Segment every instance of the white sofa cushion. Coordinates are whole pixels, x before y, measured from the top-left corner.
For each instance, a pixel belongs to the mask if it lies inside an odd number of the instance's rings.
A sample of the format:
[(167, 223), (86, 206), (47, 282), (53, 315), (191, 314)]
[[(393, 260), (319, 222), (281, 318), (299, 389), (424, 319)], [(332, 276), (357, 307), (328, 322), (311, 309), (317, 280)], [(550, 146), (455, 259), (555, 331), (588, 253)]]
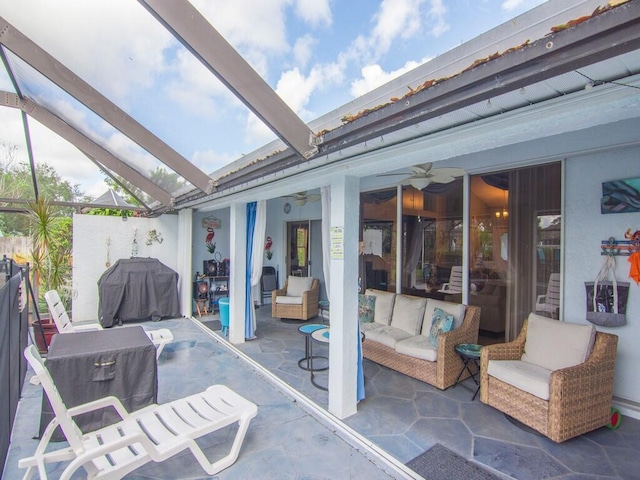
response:
[(395, 348), (396, 352), (402, 354), (417, 358), (435, 362), (437, 359), (437, 348), (429, 340), (429, 338), (421, 335), (417, 335), (406, 339), (400, 340), (396, 343)]
[(448, 313), (453, 315), (454, 319), (453, 330), (457, 328), (463, 323), (466, 307), (464, 304), (443, 301), (429, 298), (427, 301), (424, 313), (424, 319), (422, 323), (422, 329), (420, 334), (428, 337), (430, 332), (433, 317), (435, 308), (439, 308)]
[(297, 297), (301, 297), (304, 292), (310, 290), (313, 282), (313, 277), (304, 277), (288, 276), (286, 296)]
[(549, 400), (549, 388), (550, 378), (552, 371), (543, 367), (523, 361), (511, 360), (489, 360), (487, 371), (488, 375), (493, 377), (544, 400)]
[(379, 328), (367, 331), (365, 341), (373, 341), (387, 346), (391, 348), (395, 348), (396, 343), (401, 340), (408, 338), (411, 336), (403, 330), (389, 326), (384, 326)]
[(366, 289), (365, 294), (366, 295), (376, 296), (374, 315), (374, 322), (379, 324), (386, 325), (390, 325), (394, 302), (396, 294), (392, 292), (388, 292), (374, 289)]
[(391, 322), (391, 326), (405, 331), (411, 336), (419, 335), (422, 324), (426, 302), (424, 298), (405, 295), (397, 295), (394, 304)]
[(303, 301), (303, 297), (301, 296), (277, 296), (276, 299), (276, 303), (279, 304), (285, 304), (302, 305)]
[(577, 324), (552, 319), (531, 313), (529, 317), (524, 351), (521, 360), (551, 370), (556, 370), (577, 365), (584, 362), (590, 355), (595, 338), (596, 329), (591, 325)]
[(375, 322), (368, 323), (364, 322), (360, 322), (360, 331), (363, 332), (367, 332), (371, 330), (386, 326)]

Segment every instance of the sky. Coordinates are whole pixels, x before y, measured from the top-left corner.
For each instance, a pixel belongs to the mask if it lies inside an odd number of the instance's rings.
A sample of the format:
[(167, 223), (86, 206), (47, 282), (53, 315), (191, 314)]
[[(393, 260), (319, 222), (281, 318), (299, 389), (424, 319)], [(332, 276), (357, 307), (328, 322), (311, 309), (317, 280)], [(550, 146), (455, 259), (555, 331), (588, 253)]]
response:
[[(318, 118), (431, 59), (544, 2), (538, 0), (190, 0), (207, 19), (305, 122)], [(190, 161), (209, 174), (277, 138), (135, 0), (0, 0), (0, 15)], [(10, 62), (15, 65), (23, 92), (38, 99), (76, 124), (99, 143), (128, 159), (138, 170), (149, 171), (160, 163), (23, 63), (10, 55)], [(34, 121), (29, 122), (36, 160), (52, 164), (60, 175), (95, 198), (107, 190), (99, 170), (72, 146)], [(26, 160), (21, 118), (16, 110), (0, 107), (0, 157), (7, 146), (16, 145), (18, 161)], [(14, 91), (4, 71), (0, 71), (0, 90)]]

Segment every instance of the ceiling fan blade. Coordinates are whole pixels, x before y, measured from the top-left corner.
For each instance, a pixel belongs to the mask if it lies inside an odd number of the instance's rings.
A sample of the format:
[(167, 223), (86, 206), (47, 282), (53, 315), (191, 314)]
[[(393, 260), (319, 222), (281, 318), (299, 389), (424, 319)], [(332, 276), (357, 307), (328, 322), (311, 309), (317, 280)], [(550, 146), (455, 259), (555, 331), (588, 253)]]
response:
[(407, 172), (403, 173), (391, 173), (381, 174), (375, 175), (379, 177), (386, 176), (407, 176), (411, 175)]
[(317, 194), (310, 194), (306, 196), (307, 200), (307, 201), (314, 202), (318, 201), (321, 199), (321, 195)]
[(443, 167), (434, 169), (431, 173), (435, 175), (441, 176), (441, 175), (453, 177), (459, 177), (465, 175), (465, 170), (461, 168), (451, 167)]
[(456, 178), (452, 176), (437, 174), (439, 175), (434, 175), (430, 177), (430, 180), (434, 183), (448, 183), (453, 182)]
[(423, 164), (410, 167), (409, 168), (413, 173), (414, 175), (418, 175), (422, 176), (426, 174), (430, 171), (432, 167), (432, 163), (427, 163)]

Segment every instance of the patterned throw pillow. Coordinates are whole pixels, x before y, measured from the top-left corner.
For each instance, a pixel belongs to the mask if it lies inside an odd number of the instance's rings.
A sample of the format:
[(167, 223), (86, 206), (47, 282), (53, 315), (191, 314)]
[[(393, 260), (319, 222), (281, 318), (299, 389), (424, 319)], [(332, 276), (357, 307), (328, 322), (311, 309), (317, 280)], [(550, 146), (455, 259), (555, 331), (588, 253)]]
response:
[(439, 308), (435, 308), (433, 314), (431, 327), (429, 335), (429, 339), (433, 346), (438, 346), (438, 337), (441, 332), (447, 332), (452, 330), (454, 320), (453, 315), (449, 314), (443, 310)]
[(359, 317), (359, 321), (363, 323), (371, 323), (374, 321), (375, 303), (376, 296), (359, 294), (359, 301), (358, 305)]

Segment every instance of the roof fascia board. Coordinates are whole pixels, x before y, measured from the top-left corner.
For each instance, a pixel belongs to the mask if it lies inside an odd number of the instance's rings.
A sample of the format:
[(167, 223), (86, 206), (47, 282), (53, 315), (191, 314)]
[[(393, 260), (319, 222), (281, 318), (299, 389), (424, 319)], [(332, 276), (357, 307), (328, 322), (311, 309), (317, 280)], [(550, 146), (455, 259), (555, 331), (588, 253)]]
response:
[(38, 104), (27, 98), (20, 100), (16, 94), (9, 92), (3, 92), (0, 96), (0, 105), (18, 108), (75, 146), (84, 153), (92, 157), (105, 167), (115, 172), (157, 200), (166, 205), (172, 204), (173, 196), (142, 175), (134, 169), (74, 128)]
[(317, 153), (317, 148), (310, 146), (315, 136), (311, 130), (291, 109), (264, 80), (204, 17), (200, 13), (188, 0), (138, 0), (159, 21), (189, 50), (239, 99), (284, 142), (305, 159)]
[(321, 153), (327, 153), (342, 148), (347, 144), (362, 142), (427, 120), (562, 74), (608, 58), (640, 48), (640, 2), (633, 1), (599, 15), (579, 25), (550, 35), (514, 52), (501, 56), (454, 77), (447, 79), (406, 98), (383, 107), (323, 135), (320, 147)]
[[(371, 151), (336, 153), (329, 154), (321, 164), (314, 168), (315, 159), (309, 162), (309, 170), (302, 172), (296, 167), (291, 171), (283, 171), (269, 177), (263, 175), (258, 182), (248, 183), (247, 187), (255, 191), (254, 197), (263, 195), (256, 190), (260, 187), (272, 197), (280, 191), (279, 185), (287, 182), (289, 192), (303, 190), (307, 179), (312, 179), (316, 187), (327, 183), (326, 179), (333, 175), (353, 175), (361, 178), (389, 171), (390, 159), (393, 159), (394, 169), (416, 164), (428, 153), (431, 161), (443, 161), (475, 154), (478, 150), (485, 151), (517, 144), (522, 141), (523, 129), (526, 124), (526, 136), (528, 140), (540, 139), (595, 127), (603, 121), (607, 123), (640, 118), (639, 110), (625, 107), (625, 100), (631, 91), (628, 87), (608, 84), (596, 87), (590, 91), (583, 90), (569, 95), (557, 97), (546, 102), (492, 116), (482, 120), (461, 125), (455, 128), (418, 137)], [(205, 198), (186, 202), (176, 201), (178, 208), (204, 208), (208, 210), (220, 208), (241, 197), (245, 192), (221, 189), (217, 193)], [(574, 150), (555, 154), (549, 157), (535, 157), (537, 161), (552, 161), (564, 156), (580, 155)], [(497, 166), (494, 162), (492, 168), (510, 168), (517, 165), (510, 159)], [(640, 88), (640, 74), (631, 78), (629, 84), (636, 88)], [(473, 175), (478, 172), (464, 165)], [(523, 166), (526, 162), (519, 162), (517, 166)], [(579, 119), (579, 125), (575, 120), (577, 114)], [(560, 142), (558, 148), (563, 148)], [(295, 180), (290, 179), (295, 174)]]
[(176, 172), (199, 189), (205, 192), (211, 192), (210, 177), (178, 153), (121, 109), (110, 101), (51, 55), (32, 41), (0, 16), (0, 43), (99, 116), (154, 156), (172, 170)]

